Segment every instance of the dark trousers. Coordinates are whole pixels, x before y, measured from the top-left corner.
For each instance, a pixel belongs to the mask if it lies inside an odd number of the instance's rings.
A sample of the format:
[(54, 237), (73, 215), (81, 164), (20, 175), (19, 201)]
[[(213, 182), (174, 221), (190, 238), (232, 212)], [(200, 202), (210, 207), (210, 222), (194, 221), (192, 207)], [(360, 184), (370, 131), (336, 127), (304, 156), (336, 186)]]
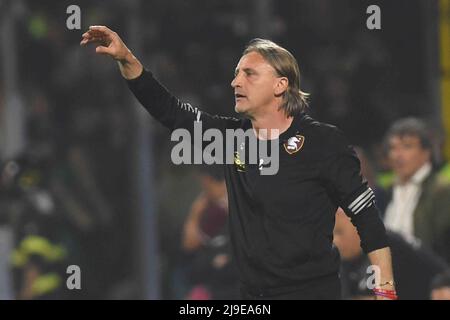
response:
[(243, 287), (241, 287), (241, 299), (246, 300), (341, 300), (341, 286), (339, 277), (336, 274), (331, 277), (327, 277), (322, 279), (312, 281), (304, 285), (297, 289), (293, 289), (286, 292), (276, 294), (264, 292), (250, 292)]

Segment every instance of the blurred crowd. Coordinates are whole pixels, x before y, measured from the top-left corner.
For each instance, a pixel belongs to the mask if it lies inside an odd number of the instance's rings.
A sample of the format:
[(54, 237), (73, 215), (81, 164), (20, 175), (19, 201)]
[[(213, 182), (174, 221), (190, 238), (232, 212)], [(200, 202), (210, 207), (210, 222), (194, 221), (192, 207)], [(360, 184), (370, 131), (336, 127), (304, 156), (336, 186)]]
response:
[[(420, 1), (408, 1), (409, 11), (403, 11), (404, 1), (383, 3), (383, 22), (390, 32), (371, 32), (365, 28), (367, 2), (347, 0), (268, 1), (270, 20), (261, 27), (258, 1), (238, 1), (202, 0), (195, 3), (177, 0), (163, 2), (147, 1), (125, 2), (77, 1), (82, 13), (82, 30), (68, 30), (66, 9), (72, 2), (22, 0), (15, 27), (18, 89), (25, 108), (26, 147), (12, 159), (0, 154), (0, 243), (5, 229), (12, 234), (11, 252), (0, 259), (7, 262), (11, 278), (12, 297), (20, 299), (83, 298), (110, 299), (139, 298), (136, 250), (136, 215), (130, 177), (132, 164), (133, 100), (114, 63), (78, 46), (81, 35), (89, 25), (103, 24), (118, 32), (131, 49), (139, 43), (137, 55), (165, 86), (181, 99), (200, 106), (209, 113), (233, 116), (233, 97), (230, 85), (235, 66), (246, 43), (256, 36), (266, 36), (286, 47), (297, 57), (301, 69), (303, 90), (311, 93), (309, 112), (319, 120), (340, 126), (357, 149), (363, 173), (377, 196), (377, 202), (391, 237), (394, 265), (400, 299), (450, 299), (450, 165), (443, 157), (443, 138), (439, 113), (429, 99), (424, 68), (410, 67), (424, 65), (423, 48), (415, 41), (397, 40), (407, 32), (417, 39), (422, 36), (419, 24), (404, 24), (420, 17)], [(238, 298), (238, 286), (227, 234), (227, 197), (220, 167), (174, 166), (170, 160), (170, 132), (150, 119), (154, 147), (152, 161), (155, 171), (158, 228), (161, 299), (221, 299)], [(344, 298), (367, 298), (368, 260), (361, 252), (357, 232), (339, 210), (336, 216), (335, 244), (343, 260), (341, 274)], [(66, 267), (73, 264), (80, 266), (82, 273), (82, 290), (66, 290)], [(4, 104), (4, 86), (0, 84), (0, 120)], [(132, 20), (139, 23), (138, 34), (130, 34)], [(129, 3), (140, 3), (137, 13)], [(0, 1), (0, 6), (8, 6), (8, 1)]]

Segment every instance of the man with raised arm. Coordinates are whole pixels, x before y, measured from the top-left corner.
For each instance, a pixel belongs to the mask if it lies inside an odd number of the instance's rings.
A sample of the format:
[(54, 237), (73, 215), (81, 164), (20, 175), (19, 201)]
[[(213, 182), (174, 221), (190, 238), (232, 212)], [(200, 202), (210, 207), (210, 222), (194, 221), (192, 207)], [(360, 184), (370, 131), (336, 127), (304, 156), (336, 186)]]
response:
[(264, 159), (259, 154), (257, 163), (248, 163), (243, 155), (249, 148), (247, 143), (237, 145), (234, 150), (234, 163), (224, 165), (229, 204), (229, 225), (232, 248), (239, 271), (242, 299), (339, 299), (341, 295), (339, 276), (339, 253), (332, 243), (336, 209), (341, 206), (356, 227), (361, 239), (361, 246), (379, 272), (374, 292), (378, 299), (396, 299), (390, 254), (384, 226), (378, 214), (373, 192), (360, 175), (360, 166), (358, 158), (340, 130), (333, 126), (315, 121), (305, 113), (307, 95), (300, 90), (300, 74), (297, 62), (290, 52), (270, 40), (254, 39), (247, 45), (235, 70), (235, 76), (231, 83), (235, 96), (235, 111), (243, 116), (243, 120), (211, 115), (180, 101), (158, 82), (150, 71), (146, 70), (115, 32), (104, 26), (92, 26), (82, 37), (81, 45), (97, 43), (96, 52), (112, 57), (118, 63), (120, 70), (130, 89), (147, 111), (170, 130), (183, 129), (192, 132), (196, 123), (201, 122), (204, 129), (214, 128), (225, 134), (225, 130), (248, 130), (260, 141), (267, 141), (277, 151), (279, 168), (276, 174), (267, 175)]

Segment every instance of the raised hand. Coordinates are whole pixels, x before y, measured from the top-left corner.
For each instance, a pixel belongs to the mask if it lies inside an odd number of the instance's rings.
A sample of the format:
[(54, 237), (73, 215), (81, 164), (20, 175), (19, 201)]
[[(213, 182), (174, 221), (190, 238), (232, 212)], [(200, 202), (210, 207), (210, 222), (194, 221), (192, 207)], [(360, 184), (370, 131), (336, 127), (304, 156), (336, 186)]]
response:
[(118, 34), (105, 26), (90, 26), (88, 31), (87, 31), (82, 35), (82, 39), (79, 45), (85, 46), (90, 43), (97, 44), (96, 53), (109, 56), (118, 62), (122, 75), (127, 79), (135, 78), (141, 74), (143, 68), (141, 64), (134, 56), (124, 43)]

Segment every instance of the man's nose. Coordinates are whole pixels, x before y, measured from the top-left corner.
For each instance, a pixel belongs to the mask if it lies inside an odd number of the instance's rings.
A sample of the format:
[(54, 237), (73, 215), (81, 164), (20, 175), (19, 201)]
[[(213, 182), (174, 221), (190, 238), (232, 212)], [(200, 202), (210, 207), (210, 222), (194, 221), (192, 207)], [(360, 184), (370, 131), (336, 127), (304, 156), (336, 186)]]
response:
[(233, 80), (232, 79), (231, 85), (233, 88), (240, 87), (241, 85), (241, 83), (239, 75), (236, 75)]
[(234, 89), (236, 86), (236, 76), (231, 82), (231, 85)]

